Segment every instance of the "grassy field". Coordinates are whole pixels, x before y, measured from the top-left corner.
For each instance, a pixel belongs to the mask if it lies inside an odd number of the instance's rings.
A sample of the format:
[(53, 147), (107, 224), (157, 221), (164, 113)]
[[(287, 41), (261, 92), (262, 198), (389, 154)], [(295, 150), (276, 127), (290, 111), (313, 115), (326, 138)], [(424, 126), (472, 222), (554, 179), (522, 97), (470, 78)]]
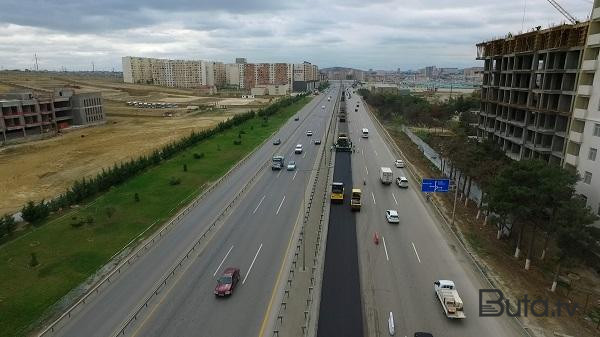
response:
[[(311, 99), (306, 98), (269, 118), (268, 126), (263, 126), (261, 118), (255, 118), (199, 144), (181, 153), (174, 158), (149, 170), (102, 195), (85, 206), (39, 227), (24, 235), (0, 247), (0, 336), (13, 336), (24, 335), (38, 324), (40, 319), (50, 313), (53, 304), (92, 275), (133, 238), (157, 220), (156, 228), (169, 217), (192, 195), (197, 195), (202, 185), (220, 177), (241, 158), (252, 150)], [(241, 129), (245, 131), (241, 145), (232, 144)], [(39, 265), (31, 267), (32, 253), (36, 254)], [(182, 180), (177, 186), (169, 184), (172, 177)], [(88, 219), (90, 222), (78, 228), (72, 225)], [(203, 153), (204, 157), (200, 159), (193, 158), (195, 153)], [(135, 201), (134, 194), (139, 194), (139, 201)], [(182, 167), (187, 164), (187, 173)]]

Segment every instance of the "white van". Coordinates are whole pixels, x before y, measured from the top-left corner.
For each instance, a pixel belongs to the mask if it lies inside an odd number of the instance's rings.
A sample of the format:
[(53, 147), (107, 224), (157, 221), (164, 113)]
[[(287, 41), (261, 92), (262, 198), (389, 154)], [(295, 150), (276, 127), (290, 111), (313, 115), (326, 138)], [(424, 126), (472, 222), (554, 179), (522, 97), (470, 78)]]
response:
[(369, 134), (369, 132), (367, 128), (363, 128), (362, 131), (362, 138), (368, 138)]
[(297, 144), (295, 148), (295, 154), (302, 154), (303, 150), (303, 148), (302, 144)]

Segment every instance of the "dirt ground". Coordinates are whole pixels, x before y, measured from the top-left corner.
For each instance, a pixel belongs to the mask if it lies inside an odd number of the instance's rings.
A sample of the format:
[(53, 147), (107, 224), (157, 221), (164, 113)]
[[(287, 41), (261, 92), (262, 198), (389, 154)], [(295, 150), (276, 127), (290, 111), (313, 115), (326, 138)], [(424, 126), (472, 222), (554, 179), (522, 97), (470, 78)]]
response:
[[(466, 208), (463, 201), (457, 203), (456, 218), (459, 231), (466, 240), (471, 251), (475, 252), (476, 259), (487, 270), (488, 276), (501, 286), (509, 298), (522, 297), (525, 293), (531, 298), (548, 298), (552, 304), (559, 300), (565, 302), (578, 303), (579, 307), (574, 317), (548, 318), (539, 318), (530, 316), (522, 320), (532, 334), (537, 337), (556, 336), (600, 336), (600, 330), (596, 329), (596, 323), (592, 323), (587, 317), (594, 305), (600, 307), (600, 276), (589, 268), (579, 265), (572, 265), (564, 266), (561, 275), (566, 278), (575, 274), (578, 279), (570, 291), (566, 288), (559, 287), (556, 293), (549, 292), (549, 288), (552, 282), (554, 265), (549, 257), (544, 262), (537, 258), (533, 259), (531, 271), (524, 270), (524, 253), (519, 259), (513, 258), (514, 244), (511, 240), (496, 240), (496, 226), (490, 225), (483, 226), (483, 216), (476, 220), (477, 206), (471, 202)], [(412, 141), (402, 133), (389, 129), (397, 143), (409, 157), (422, 176), (434, 176), (435, 174), (431, 164), (425, 159)], [(436, 201), (440, 204), (446, 214), (451, 214), (454, 199), (449, 196), (435, 196)], [(541, 251), (541, 238), (535, 252)], [(527, 235), (523, 240), (528, 243)]]
[[(199, 130), (210, 127), (235, 114), (247, 111), (246, 105), (255, 105), (265, 104), (268, 100), (251, 100), (231, 99), (227, 101), (228, 109), (210, 109), (206, 111), (188, 111), (185, 106), (192, 105), (207, 106), (223, 99), (217, 98), (196, 96), (192, 90), (122, 83), (119, 79), (104, 77), (69, 77), (19, 72), (0, 72), (0, 93), (26, 88), (32, 88), (38, 90), (53, 90), (60, 87), (71, 87), (77, 92), (102, 91), (107, 121), (104, 125), (81, 128), (73, 128), (53, 138), (0, 147), (0, 194), (9, 198), (0, 198), (0, 215), (17, 211), (29, 200), (38, 200), (51, 198), (62, 192), (76, 180), (86, 177), (91, 177), (104, 168), (147, 152), (190, 133), (193, 130)], [(141, 109), (126, 105), (126, 101), (161, 102), (179, 103), (180, 109)]]
[(225, 117), (183, 118), (133, 118), (111, 117), (105, 125), (74, 130), (53, 138), (0, 148), (0, 175), (4, 177), (0, 182), (0, 194), (10, 198), (0, 198), (0, 214), (16, 211), (29, 200), (37, 200), (50, 198), (62, 192), (76, 180), (94, 175), (102, 169), (115, 163), (147, 153), (160, 146), (188, 134), (193, 130), (199, 130), (213, 126)]

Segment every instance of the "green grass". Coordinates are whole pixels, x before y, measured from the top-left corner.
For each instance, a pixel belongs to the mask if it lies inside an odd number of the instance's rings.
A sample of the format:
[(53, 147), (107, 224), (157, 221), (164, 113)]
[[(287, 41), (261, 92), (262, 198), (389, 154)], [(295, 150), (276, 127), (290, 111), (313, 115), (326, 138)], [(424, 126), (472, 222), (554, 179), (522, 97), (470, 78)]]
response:
[[(270, 117), (267, 126), (262, 125), (262, 120), (257, 117), (190, 148), (158, 166), (154, 167), (101, 195), (87, 205), (50, 221), (11, 241), (0, 246), (0, 325), (0, 336), (13, 336), (24, 335), (40, 323), (40, 319), (48, 315), (55, 303), (108, 262), (111, 257), (135, 237), (157, 220), (154, 231), (192, 197), (199, 194), (204, 183), (216, 180), (278, 128), (311, 99), (308, 97)], [(71, 225), (91, 216), (95, 221), (77, 228)], [(36, 253), (40, 265), (30, 268), (31, 253)], [(241, 145), (234, 145), (240, 130), (244, 130)], [(179, 185), (169, 185), (171, 177), (182, 179)], [(194, 153), (205, 153), (202, 159), (194, 159)], [(140, 202), (134, 200), (134, 193), (139, 193)], [(107, 211), (111, 207), (114, 212), (110, 218)], [(187, 172), (183, 171), (183, 164), (187, 164)]]

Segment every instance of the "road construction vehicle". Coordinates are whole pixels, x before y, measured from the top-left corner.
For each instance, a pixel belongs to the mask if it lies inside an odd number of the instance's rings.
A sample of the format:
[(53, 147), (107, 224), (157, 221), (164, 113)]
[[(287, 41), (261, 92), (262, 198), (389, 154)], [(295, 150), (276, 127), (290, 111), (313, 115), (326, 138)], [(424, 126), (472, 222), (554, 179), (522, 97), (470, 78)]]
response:
[(336, 152), (351, 152), (352, 150), (352, 143), (348, 137), (345, 133), (339, 133), (336, 142), (335, 146)]
[(332, 184), (331, 197), (331, 202), (334, 203), (343, 203), (344, 195), (344, 184), (340, 182), (333, 182)]
[(450, 318), (462, 319), (466, 317), (463, 310), (463, 303), (456, 289), (453, 281), (447, 280), (439, 280), (434, 282), (434, 290), (443, 308), (445, 315)]
[(362, 191), (359, 189), (352, 189), (351, 199), (350, 201), (351, 209), (354, 210), (360, 211), (361, 207), (361, 201)]
[(271, 165), (272, 170), (280, 170), (283, 168), (284, 164), (284, 157), (282, 156), (273, 156), (272, 159), (272, 167)]

